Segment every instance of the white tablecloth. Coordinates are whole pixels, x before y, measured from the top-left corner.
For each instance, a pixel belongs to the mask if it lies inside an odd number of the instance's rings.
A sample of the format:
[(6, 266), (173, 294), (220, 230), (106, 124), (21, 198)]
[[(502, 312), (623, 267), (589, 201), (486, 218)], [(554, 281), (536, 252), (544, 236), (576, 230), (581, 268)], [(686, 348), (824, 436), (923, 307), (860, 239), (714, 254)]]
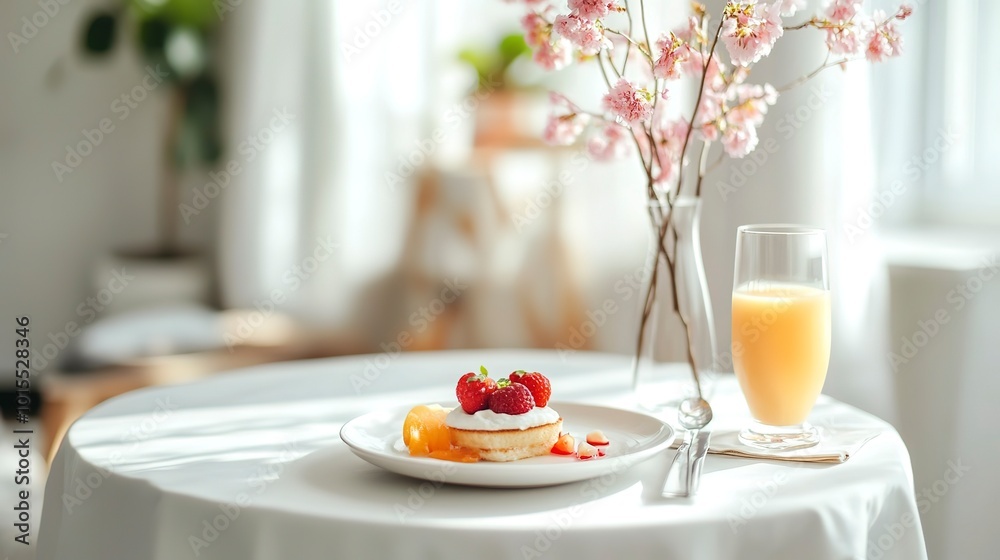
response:
[[(41, 560), (173, 560), (192, 558), (220, 560), (364, 558), (444, 560), (534, 558), (579, 560), (588, 558), (657, 559), (921, 560), (926, 558), (906, 449), (891, 426), (846, 405), (825, 398), (816, 408), (812, 422), (840, 427), (879, 427), (886, 430), (845, 463), (825, 466), (708, 456), (699, 495), (686, 501), (659, 497), (671, 450), (616, 476), (555, 487), (527, 490), (496, 490), (436, 485), (387, 473), (355, 457), (339, 439), (337, 430), (350, 418), (382, 406), (449, 400), (457, 377), (484, 364), (498, 374), (521, 368), (543, 371), (552, 378), (556, 399), (622, 405), (629, 402), (629, 359), (623, 356), (579, 353), (563, 357), (548, 351), (478, 351), (366, 356), (270, 365), (190, 385), (137, 391), (109, 401), (89, 412), (70, 429), (53, 464), (46, 492), (39, 550)], [(733, 379), (721, 382), (712, 401), (720, 424), (747, 415)]]

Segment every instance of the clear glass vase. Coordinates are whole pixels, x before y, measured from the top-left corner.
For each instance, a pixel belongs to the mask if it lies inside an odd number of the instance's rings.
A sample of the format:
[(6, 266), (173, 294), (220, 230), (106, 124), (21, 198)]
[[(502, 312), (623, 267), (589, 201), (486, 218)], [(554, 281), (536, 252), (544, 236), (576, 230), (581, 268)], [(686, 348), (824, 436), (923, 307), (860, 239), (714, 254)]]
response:
[[(676, 237), (669, 232), (663, 241), (676, 263), (676, 288), (672, 283), (666, 259), (657, 251), (658, 228), (650, 224), (650, 244), (646, 267), (646, 289), (655, 279), (656, 290), (649, 308), (649, 316), (639, 335), (633, 366), (633, 384), (637, 401), (642, 408), (653, 411), (674, 407), (684, 399), (699, 394), (688, 358), (688, 342), (699, 374), (702, 396), (707, 399), (711, 394), (716, 375), (716, 340), (712, 308), (702, 258), (699, 229), (700, 225), (701, 202), (699, 198), (681, 196), (674, 202), (672, 210), (666, 206), (659, 206), (659, 214), (665, 218), (673, 211), (672, 227), (676, 232)], [(690, 332), (690, 342), (685, 333), (685, 326), (675, 311), (674, 292), (675, 287), (678, 306)], [(640, 297), (640, 317), (644, 309), (644, 300)]]

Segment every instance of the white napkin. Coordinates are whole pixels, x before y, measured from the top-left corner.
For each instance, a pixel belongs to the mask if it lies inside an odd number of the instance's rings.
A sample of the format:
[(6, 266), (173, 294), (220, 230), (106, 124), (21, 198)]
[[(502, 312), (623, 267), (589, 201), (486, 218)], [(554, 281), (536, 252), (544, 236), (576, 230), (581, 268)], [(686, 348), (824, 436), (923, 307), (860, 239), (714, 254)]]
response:
[(739, 431), (732, 430), (712, 431), (709, 453), (751, 458), (818, 463), (842, 463), (846, 461), (868, 442), (880, 434), (882, 430), (874, 429), (831, 429), (820, 427), (820, 442), (812, 447), (787, 451), (767, 451), (751, 447), (740, 442), (738, 438)]

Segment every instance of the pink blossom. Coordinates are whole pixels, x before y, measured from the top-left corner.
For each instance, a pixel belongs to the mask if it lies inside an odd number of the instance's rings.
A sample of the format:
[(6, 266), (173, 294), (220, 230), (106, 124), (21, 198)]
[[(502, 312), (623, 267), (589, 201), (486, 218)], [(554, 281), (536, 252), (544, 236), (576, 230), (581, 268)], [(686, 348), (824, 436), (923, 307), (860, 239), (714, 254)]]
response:
[(685, 42), (689, 43), (698, 37), (698, 33), (700, 22), (699, 17), (692, 15), (687, 20), (685, 24), (674, 29), (672, 33)]
[(871, 62), (880, 62), (888, 58), (902, 54), (902, 39), (892, 20), (887, 18), (884, 12), (877, 9), (873, 14), (871, 23), (865, 41), (865, 58)]
[(866, 42), (865, 56), (868, 61), (873, 62), (880, 62), (891, 56), (892, 48), (885, 36), (876, 31), (870, 34)]
[(574, 45), (585, 55), (595, 55), (605, 47), (611, 48), (611, 42), (606, 39), (602, 31), (595, 26), (593, 21), (586, 19), (574, 14), (558, 16), (553, 24), (555, 32), (569, 40)]
[(913, 14), (913, 7), (908, 4), (902, 4), (899, 8), (895, 17), (901, 21), (906, 19)]
[[(682, 61), (681, 66), (682, 74), (694, 76), (699, 76), (704, 69), (704, 58), (701, 52), (690, 47), (690, 45), (685, 44), (683, 48), (685, 49), (686, 58)], [(718, 57), (713, 57), (713, 63)]]
[(546, 70), (558, 70), (565, 67), (572, 62), (573, 49), (571, 43), (563, 37), (546, 41), (534, 49), (533, 58), (536, 63)]
[[(721, 118), (728, 86), (723, 74), (725, 66), (718, 61), (718, 57), (712, 57), (709, 62), (701, 101), (698, 111), (699, 119), (695, 126), (705, 141), (713, 141), (718, 139), (718, 122)], [(734, 72), (734, 80), (739, 78), (740, 74)]]
[(609, 11), (613, 8), (615, 2), (604, 0), (568, 0), (568, 6), (573, 13), (591, 21), (595, 21), (608, 15)]
[(886, 25), (883, 31), (890, 46), (892, 51), (891, 56), (900, 56), (902, 53), (903, 41), (901, 36), (896, 29), (891, 23)]
[(726, 119), (727, 126), (761, 126), (769, 106), (776, 103), (778, 94), (774, 87), (769, 84), (761, 85), (742, 84), (732, 88), (737, 104), (729, 110)]
[(660, 167), (655, 178), (656, 183), (668, 182), (675, 177), (679, 169), (681, 156), (685, 140), (690, 130), (690, 126), (686, 120), (681, 119), (670, 121), (662, 121), (653, 131), (657, 149), (657, 161)]
[(589, 115), (570, 113), (568, 114), (558, 115), (554, 114), (550, 115), (546, 126), (543, 133), (543, 137), (546, 142), (553, 145), (570, 145), (574, 143), (583, 131), (589, 121)]
[(806, 7), (806, 0), (781, 0), (781, 5), (780, 12), (782, 16), (793, 16), (798, 10)]
[(716, 96), (711, 96), (703, 95), (698, 114), (699, 119), (697, 129), (704, 141), (714, 141), (718, 139), (719, 125), (723, 112), (723, 108), (721, 100)]
[(833, 0), (827, 8), (827, 17), (832, 21), (838, 23), (844, 23), (853, 19), (858, 13), (861, 6), (860, 2), (853, 0)]
[(637, 124), (648, 120), (652, 114), (651, 96), (646, 90), (639, 90), (627, 79), (621, 78), (613, 88), (603, 98), (605, 108), (617, 117), (630, 124)]
[(588, 153), (595, 159), (601, 161), (605, 161), (622, 158), (629, 153), (629, 132), (624, 128), (619, 125), (614, 124), (610, 124), (602, 128), (600, 132), (590, 138), (587, 145)]
[(533, 12), (531, 12), (522, 17), (520, 21), (522, 29), (524, 30), (524, 38), (526, 43), (533, 47), (537, 47), (548, 40), (549, 26), (543, 17)]
[(826, 29), (826, 45), (832, 54), (845, 55), (852, 55), (858, 53), (862, 47), (862, 40), (858, 33), (856, 25), (851, 24), (842, 26), (832, 27)]
[(725, 152), (731, 157), (736, 158), (743, 158), (754, 150), (759, 140), (755, 126), (744, 125), (742, 126), (730, 126), (723, 132), (721, 141)]
[(654, 76), (661, 79), (676, 79), (681, 77), (679, 65), (685, 62), (690, 57), (691, 49), (679, 38), (675, 34), (661, 36), (657, 41), (656, 44), (659, 53), (654, 65)]
[(735, 64), (745, 66), (756, 62), (770, 53), (774, 43), (784, 34), (780, 13), (782, 0), (778, 0), (769, 5), (751, 3), (741, 4), (729, 3), (727, 7), (727, 17), (722, 26), (722, 40)]

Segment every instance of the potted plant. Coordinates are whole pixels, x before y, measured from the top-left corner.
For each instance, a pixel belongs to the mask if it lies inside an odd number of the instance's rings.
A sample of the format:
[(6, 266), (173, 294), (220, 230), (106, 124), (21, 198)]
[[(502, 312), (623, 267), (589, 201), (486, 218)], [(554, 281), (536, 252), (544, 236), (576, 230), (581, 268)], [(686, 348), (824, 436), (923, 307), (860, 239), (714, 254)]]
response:
[(518, 60), (531, 52), (521, 33), (513, 33), (504, 36), (494, 47), (467, 46), (458, 53), (459, 60), (471, 66), (476, 74), (477, 82), (473, 95), (477, 109), (474, 141), (476, 146), (511, 146), (525, 143), (530, 136), (530, 123), (524, 123), (525, 108), (537, 99), (538, 95), (531, 95), (529, 89), (511, 79), (508, 69)]
[(154, 303), (184, 301), (206, 302), (210, 284), (208, 271), (197, 250), (183, 245), (179, 229), (182, 177), (185, 171), (216, 162), (221, 152), (219, 136), (219, 93), (211, 62), (214, 36), (219, 18), (210, 0), (166, 0), (159, 2), (144, 0), (120, 0), (120, 4), (93, 12), (86, 20), (82, 35), (82, 51), (91, 59), (106, 58), (126, 36), (141, 53), (148, 72), (154, 72), (169, 98), (166, 118), (160, 133), (162, 140), (162, 165), (155, 177), (159, 182), (156, 242), (151, 246), (121, 248), (100, 264), (94, 282), (101, 287), (112, 272), (124, 268), (135, 278), (129, 289), (113, 302), (116, 309)]

